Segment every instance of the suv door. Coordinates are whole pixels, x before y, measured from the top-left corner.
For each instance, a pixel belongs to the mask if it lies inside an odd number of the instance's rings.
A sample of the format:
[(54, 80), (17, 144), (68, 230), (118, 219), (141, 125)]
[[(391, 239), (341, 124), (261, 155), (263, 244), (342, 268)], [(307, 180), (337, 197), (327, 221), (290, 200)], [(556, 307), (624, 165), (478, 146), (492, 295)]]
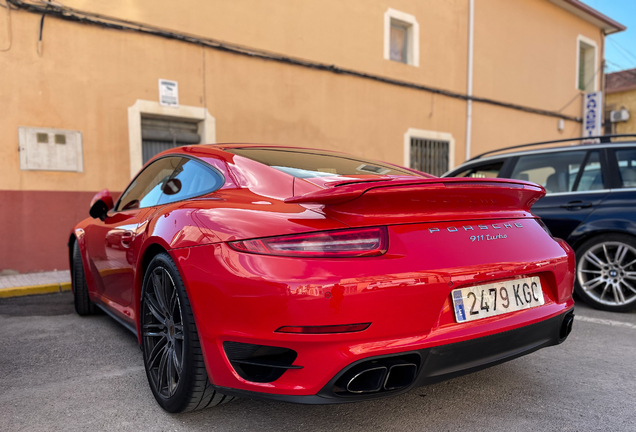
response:
[(517, 157), (510, 177), (537, 183), (545, 187), (547, 194), (532, 206), (532, 211), (543, 220), (554, 235), (567, 240), (571, 233), (601, 204), (608, 194), (606, 154), (603, 149), (595, 149), (589, 150), (579, 149), (565, 151), (528, 154)]

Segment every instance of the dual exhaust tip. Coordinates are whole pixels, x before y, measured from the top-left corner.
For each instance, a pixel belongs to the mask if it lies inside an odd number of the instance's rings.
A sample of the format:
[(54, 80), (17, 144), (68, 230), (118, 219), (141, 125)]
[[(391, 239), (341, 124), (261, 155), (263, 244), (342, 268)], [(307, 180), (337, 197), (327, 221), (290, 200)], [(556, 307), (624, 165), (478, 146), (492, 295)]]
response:
[(411, 385), (415, 380), (418, 368), (416, 364), (397, 360), (387, 360), (382, 364), (376, 363), (367, 365), (348, 379), (346, 387), (347, 392), (355, 394), (371, 393), (378, 392), (382, 390), (390, 391), (403, 389)]

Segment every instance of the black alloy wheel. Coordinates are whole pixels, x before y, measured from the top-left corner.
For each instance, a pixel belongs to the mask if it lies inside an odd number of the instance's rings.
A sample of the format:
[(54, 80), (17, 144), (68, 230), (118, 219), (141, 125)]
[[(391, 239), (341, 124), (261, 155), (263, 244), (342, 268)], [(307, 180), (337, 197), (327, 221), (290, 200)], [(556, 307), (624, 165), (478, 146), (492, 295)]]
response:
[(142, 327), (146, 359), (146, 363), (153, 386), (161, 396), (167, 399), (174, 395), (183, 371), (184, 347), (183, 321), (180, 302), (174, 282), (165, 268), (159, 266), (154, 268), (150, 275), (150, 282), (144, 291), (144, 306), (143, 310), (144, 322)]
[(575, 291), (585, 302), (596, 308), (609, 311), (624, 312), (636, 309), (636, 239), (630, 236), (621, 234), (608, 234), (590, 239), (581, 245), (576, 252), (577, 263), (576, 270)]
[(146, 372), (150, 387), (157, 401), (166, 411), (175, 413), (191, 411), (228, 402), (234, 398), (218, 393), (208, 379), (194, 319), (184, 285), (176, 266), (168, 254), (162, 253), (153, 258), (144, 276), (141, 309), (142, 348)]

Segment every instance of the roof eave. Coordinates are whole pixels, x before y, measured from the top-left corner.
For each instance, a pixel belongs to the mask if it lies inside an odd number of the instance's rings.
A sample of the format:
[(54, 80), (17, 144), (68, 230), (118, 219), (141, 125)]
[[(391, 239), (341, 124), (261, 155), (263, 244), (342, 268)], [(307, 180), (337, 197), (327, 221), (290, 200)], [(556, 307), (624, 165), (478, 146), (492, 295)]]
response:
[(627, 27), (610, 18), (591, 7), (578, 0), (548, 0), (558, 6), (583, 19), (588, 22), (593, 24), (598, 27), (603, 29), (605, 35), (608, 35), (626, 30)]

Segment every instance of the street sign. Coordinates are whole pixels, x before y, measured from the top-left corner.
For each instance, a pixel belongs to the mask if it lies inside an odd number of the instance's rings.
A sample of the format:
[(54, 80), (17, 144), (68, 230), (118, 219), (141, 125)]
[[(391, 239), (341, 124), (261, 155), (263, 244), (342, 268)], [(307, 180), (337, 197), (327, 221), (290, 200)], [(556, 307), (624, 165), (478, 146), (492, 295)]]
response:
[(163, 79), (159, 79), (159, 95), (160, 105), (165, 106), (177, 107), (179, 105), (178, 98), (178, 84), (176, 81), (172, 81)]
[(603, 112), (602, 97), (602, 92), (600, 91), (594, 92), (586, 93), (584, 97), (583, 112), (583, 137), (597, 136), (602, 134), (601, 128)]

